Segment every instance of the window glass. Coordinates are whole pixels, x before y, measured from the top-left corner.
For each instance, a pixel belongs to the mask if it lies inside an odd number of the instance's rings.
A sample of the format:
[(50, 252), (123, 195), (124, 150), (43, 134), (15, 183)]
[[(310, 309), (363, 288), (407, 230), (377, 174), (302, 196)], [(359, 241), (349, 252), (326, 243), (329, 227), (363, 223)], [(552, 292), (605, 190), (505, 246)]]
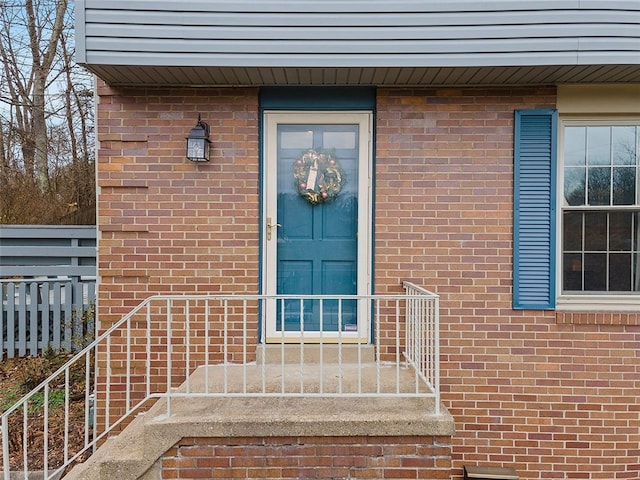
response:
[(586, 168), (582, 167), (567, 167), (565, 170), (564, 180), (565, 202), (568, 205), (585, 205), (586, 181)]
[(634, 165), (636, 156), (636, 127), (632, 126), (614, 126), (612, 130), (613, 161), (615, 165)]
[(613, 201), (614, 205), (633, 205), (636, 197), (635, 191), (636, 183), (636, 169), (633, 167), (614, 167), (613, 172)]
[(582, 244), (584, 236), (583, 233), (583, 214), (580, 212), (573, 212), (569, 211), (564, 213), (563, 232), (563, 243), (565, 251), (582, 251)]
[(610, 225), (609, 232), (609, 249), (613, 251), (633, 251), (635, 247), (631, 244), (631, 240), (633, 237), (633, 218), (634, 214), (630, 212), (613, 212), (609, 214), (609, 221)]
[(607, 291), (607, 262), (607, 255), (603, 253), (596, 254), (594, 253), (586, 253), (584, 256), (584, 290), (589, 291)]
[(590, 165), (609, 165), (610, 163), (611, 146), (610, 127), (589, 127), (587, 130), (587, 163)]
[(608, 238), (607, 233), (607, 212), (586, 212), (584, 215), (585, 230), (589, 234), (585, 236), (584, 243), (586, 251), (602, 251), (607, 249)]
[(586, 163), (586, 127), (567, 127), (565, 130), (564, 144), (565, 148), (564, 157), (564, 162), (565, 166), (584, 166)]
[(608, 167), (592, 167), (588, 169), (588, 205), (610, 205), (611, 181), (611, 169)]
[(583, 276), (582, 259), (582, 254), (571, 254), (565, 253), (563, 256), (563, 286), (565, 291), (579, 291), (583, 290), (582, 283)]
[(631, 274), (632, 256), (626, 253), (624, 254), (613, 254), (610, 257), (609, 280), (610, 291), (630, 291), (632, 283)]
[(564, 293), (620, 293), (640, 291), (640, 255), (638, 249), (638, 238), (640, 234), (640, 206), (638, 188), (640, 162), (638, 148), (640, 144), (640, 125), (567, 125), (563, 131), (563, 150), (562, 155), (564, 180), (562, 206), (562, 288)]

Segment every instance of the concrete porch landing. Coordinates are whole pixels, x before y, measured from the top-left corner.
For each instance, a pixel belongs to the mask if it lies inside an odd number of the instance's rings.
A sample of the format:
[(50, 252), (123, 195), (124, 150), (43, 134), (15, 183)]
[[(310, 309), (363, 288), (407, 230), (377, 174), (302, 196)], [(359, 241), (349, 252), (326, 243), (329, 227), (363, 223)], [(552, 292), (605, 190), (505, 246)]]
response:
[[(110, 439), (84, 464), (77, 466), (64, 479), (132, 479), (157, 480), (161, 478), (160, 458), (183, 438), (285, 437), (424, 436), (452, 436), (454, 432), (453, 418), (442, 405), (438, 416), (434, 412), (434, 400), (430, 397), (387, 395), (398, 388), (394, 385), (400, 372), (402, 389), (415, 393), (416, 382), (411, 370), (385, 366), (378, 371), (373, 363), (361, 364), (323, 365), (321, 376), (319, 364), (305, 364), (305, 375), (300, 375), (300, 365), (285, 363), (284, 365), (266, 364), (268, 395), (252, 396), (197, 396), (205, 387), (205, 373), (208, 373), (208, 392), (219, 392), (223, 385), (223, 366), (199, 367), (189, 379), (189, 389), (195, 396), (171, 398), (171, 415), (166, 415), (166, 400), (160, 400), (147, 412), (138, 416), (122, 433)], [(248, 392), (262, 391), (262, 364), (227, 367), (228, 391), (246, 383)], [(311, 393), (320, 391), (320, 377), (323, 390), (328, 396), (281, 396), (284, 375), (285, 391), (300, 390)], [(381, 378), (381, 390), (387, 390), (386, 395), (377, 395), (376, 378)], [(341, 395), (338, 379), (340, 369), (343, 377)], [(187, 389), (186, 383), (178, 391)]]
[[(374, 364), (356, 365), (352, 364), (332, 365), (305, 365), (303, 372), (297, 365), (276, 366), (268, 364), (264, 366), (260, 365), (203, 366), (196, 369), (187, 382), (177, 389), (177, 393), (187, 392), (187, 384), (190, 393), (195, 395), (208, 393), (218, 395), (266, 395), (270, 396), (285, 395), (304, 396), (308, 395), (347, 396), (370, 396), (431, 394), (426, 386), (411, 370), (403, 367), (399, 369), (391, 365), (385, 365), (378, 367)], [(419, 398), (426, 411), (434, 411), (434, 404), (432, 398)], [(263, 385), (262, 376), (268, 379)]]

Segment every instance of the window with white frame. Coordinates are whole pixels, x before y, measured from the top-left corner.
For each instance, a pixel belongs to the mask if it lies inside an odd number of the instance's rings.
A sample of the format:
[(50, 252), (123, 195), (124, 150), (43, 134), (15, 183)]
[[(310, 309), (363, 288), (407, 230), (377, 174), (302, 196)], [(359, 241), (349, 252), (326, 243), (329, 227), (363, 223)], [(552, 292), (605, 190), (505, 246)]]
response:
[(640, 221), (640, 121), (628, 122), (613, 121), (583, 122), (564, 121), (563, 126), (562, 169), (563, 184), (561, 202), (561, 261), (562, 267), (561, 288), (563, 294), (622, 294), (640, 291), (640, 257), (639, 253)]

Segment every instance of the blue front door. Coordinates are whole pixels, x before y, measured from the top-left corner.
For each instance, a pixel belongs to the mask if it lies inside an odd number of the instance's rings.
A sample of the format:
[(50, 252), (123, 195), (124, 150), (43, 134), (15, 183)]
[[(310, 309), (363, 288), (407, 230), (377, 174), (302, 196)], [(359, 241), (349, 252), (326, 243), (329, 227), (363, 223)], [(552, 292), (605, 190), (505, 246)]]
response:
[(359, 331), (358, 302), (354, 299), (339, 300), (334, 297), (366, 293), (360, 282), (368, 283), (364, 272), (369, 271), (366, 244), (359, 236), (364, 224), (366, 236), (369, 206), (368, 198), (362, 192), (368, 178), (368, 138), (369, 130), (362, 125), (368, 125), (368, 115), (322, 114), (272, 114), (276, 121), (266, 122), (267, 160), (265, 173), (267, 196), (266, 227), (266, 256), (276, 256), (270, 264), (273, 272), (267, 270), (266, 275), (271, 277), (269, 293), (306, 296), (315, 295), (327, 296), (325, 299), (292, 299), (275, 303), (271, 334), (295, 333), (306, 336), (315, 332), (337, 332), (357, 335)]

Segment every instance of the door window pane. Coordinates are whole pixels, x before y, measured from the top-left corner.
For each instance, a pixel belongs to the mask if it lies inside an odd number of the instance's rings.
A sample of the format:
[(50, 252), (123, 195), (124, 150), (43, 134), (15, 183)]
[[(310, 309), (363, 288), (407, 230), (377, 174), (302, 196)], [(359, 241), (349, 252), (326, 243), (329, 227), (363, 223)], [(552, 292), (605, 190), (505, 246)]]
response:
[(308, 149), (313, 148), (313, 132), (309, 130), (294, 130), (284, 129), (278, 133), (280, 133), (280, 147), (286, 149)]
[(325, 148), (344, 149), (355, 149), (356, 147), (357, 136), (356, 132), (327, 131), (323, 133), (323, 143), (325, 146)]

